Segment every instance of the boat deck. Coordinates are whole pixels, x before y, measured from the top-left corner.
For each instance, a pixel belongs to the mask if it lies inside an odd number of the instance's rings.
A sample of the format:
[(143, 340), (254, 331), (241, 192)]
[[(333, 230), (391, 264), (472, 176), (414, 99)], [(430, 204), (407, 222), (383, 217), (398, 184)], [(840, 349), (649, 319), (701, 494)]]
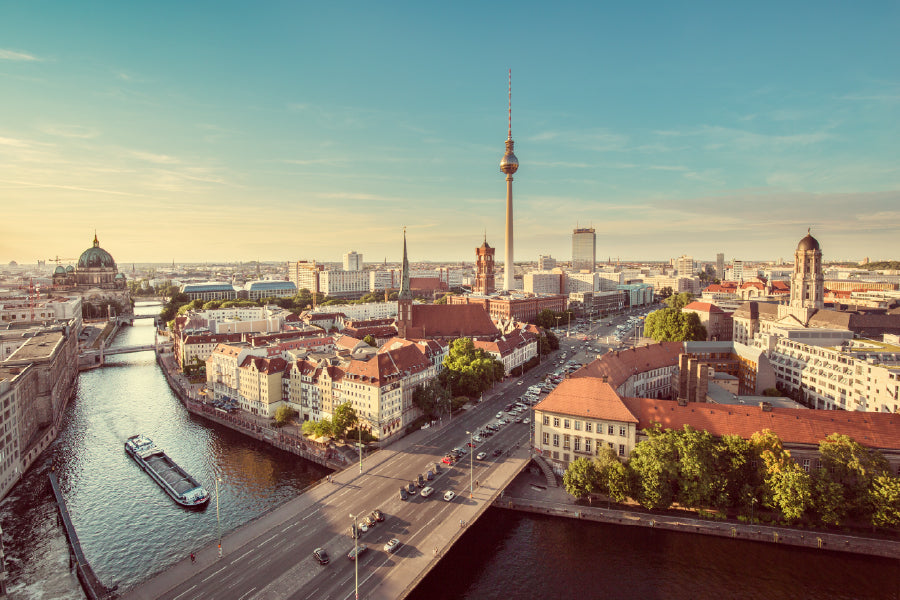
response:
[(180, 497), (187, 492), (199, 486), (188, 474), (164, 454), (155, 453), (149, 456), (145, 456), (144, 459), (150, 469), (152, 469), (172, 487)]

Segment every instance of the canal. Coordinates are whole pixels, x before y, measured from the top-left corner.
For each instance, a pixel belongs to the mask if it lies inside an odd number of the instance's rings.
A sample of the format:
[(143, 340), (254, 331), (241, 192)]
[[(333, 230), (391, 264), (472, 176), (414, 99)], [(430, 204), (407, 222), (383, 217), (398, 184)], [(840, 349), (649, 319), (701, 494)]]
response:
[[(66, 600), (82, 597), (77, 581), (69, 572), (67, 544), (58, 523), (47, 476), (51, 467), (57, 471), (84, 549), (96, 573), (107, 586), (129, 587), (217, 538), (215, 500), (203, 513), (182, 510), (123, 453), (125, 438), (141, 431), (152, 438), (211, 491), (218, 476), (222, 532), (231, 530), (287, 500), (327, 473), (323, 468), (189, 415), (169, 390), (151, 352), (115, 356), (108, 367), (81, 374), (75, 399), (68, 406), (63, 434), (0, 506), (10, 580), (11, 599)], [(508, 598), (699, 599), (744, 598), (748, 599), (813, 598), (824, 600), (863, 599), (900, 599), (900, 562), (893, 560), (816, 551), (631, 527), (606, 525), (490, 509), (467, 533), (413, 593), (412, 599)], [(147, 343), (154, 339), (151, 321), (140, 320), (120, 333), (114, 344), (131, 345)], [(139, 313), (154, 314), (160, 307), (137, 307)]]

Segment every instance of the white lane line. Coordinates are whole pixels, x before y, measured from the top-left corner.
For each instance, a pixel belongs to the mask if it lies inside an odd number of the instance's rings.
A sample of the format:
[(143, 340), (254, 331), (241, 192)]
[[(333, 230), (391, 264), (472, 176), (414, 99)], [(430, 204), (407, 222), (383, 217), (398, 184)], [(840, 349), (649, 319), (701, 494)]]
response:
[(173, 600), (177, 600), (197, 587), (196, 585), (192, 586), (192, 587), (173, 598)]
[(230, 564), (234, 564), (241, 560), (248, 555), (252, 553), (252, 550), (250, 550), (238, 557), (233, 560)]
[(239, 598), (238, 600), (243, 600), (249, 596), (251, 594), (256, 591), (256, 589), (258, 588), (254, 587), (246, 593)]
[(201, 581), (205, 582), (212, 578), (219, 573), (227, 568), (223, 566), (222, 568), (216, 571), (208, 576)]
[(287, 530), (292, 528), (299, 524), (298, 523), (294, 523), (292, 524), (287, 526), (280, 531), (284, 532), (287, 531)]
[(273, 536), (264, 541), (257, 545), (257, 548), (260, 548), (269, 542), (275, 539), (276, 539), (277, 535), (273, 535)]
[(317, 513), (318, 513), (320, 509), (316, 509), (316, 510), (308, 514), (304, 517), (303, 516), (302, 520), (305, 520)]

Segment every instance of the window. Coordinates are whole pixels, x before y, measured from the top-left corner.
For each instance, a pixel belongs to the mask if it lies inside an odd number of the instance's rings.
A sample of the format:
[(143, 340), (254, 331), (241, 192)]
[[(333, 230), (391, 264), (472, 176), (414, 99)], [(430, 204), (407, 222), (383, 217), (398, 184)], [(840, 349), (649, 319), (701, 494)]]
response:
[(553, 434), (553, 445), (554, 447), (558, 447), (559, 445), (559, 434)]
[(574, 428), (576, 431), (580, 431), (581, 429), (581, 421), (576, 421), (578, 420), (574, 421)]
[(563, 427), (567, 429), (571, 428), (570, 427), (570, 420), (568, 419), (564, 419), (563, 423)]
[(626, 427), (624, 426), (620, 426), (619, 429), (619, 435), (623, 437), (626, 436)]
[(612, 425), (608, 425), (608, 434), (610, 435), (614, 435), (614, 426)]
[(550, 417), (546, 415), (544, 415), (543, 418), (543, 425), (549, 425), (550, 421)]
[(553, 451), (553, 459), (559, 460), (559, 452), (557, 451)]
[(608, 446), (610, 449), (614, 449), (614, 444), (612, 442), (608, 442)]
[(565, 462), (569, 462), (569, 455), (570, 454), (566, 453), (564, 454), (563, 455), (563, 461)]
[(587, 433), (591, 433), (592, 431), (592, 423), (589, 422), (585, 422), (585, 430)]
[(563, 439), (563, 448), (565, 449), (569, 449), (570, 447), (570, 435), (566, 434)]
[[(590, 453), (591, 453), (591, 439), (587, 438), (586, 438), (584, 442), (584, 448), (585, 452)], [(576, 439), (576, 446), (577, 444), (578, 443)]]
[(803, 459), (802, 463), (802, 467), (804, 471), (808, 473), (810, 468), (810, 459), (806, 458), (808, 459)]
[(620, 444), (619, 446), (619, 450), (618, 452), (619, 456), (625, 456), (625, 446), (624, 444)]
[(559, 427), (560, 425), (560, 420), (558, 417), (554, 417), (553, 420), (553, 426), (555, 427)]
[(543, 435), (543, 445), (549, 445), (549, 436), (550, 434), (546, 432), (544, 432)]

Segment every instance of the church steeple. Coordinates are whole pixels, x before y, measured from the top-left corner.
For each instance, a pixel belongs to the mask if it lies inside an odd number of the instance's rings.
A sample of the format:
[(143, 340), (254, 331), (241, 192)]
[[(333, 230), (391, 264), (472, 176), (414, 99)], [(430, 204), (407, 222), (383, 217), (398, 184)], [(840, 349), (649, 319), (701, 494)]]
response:
[(403, 256), (401, 278), (401, 287), (398, 296), (398, 307), (397, 328), (399, 337), (403, 338), (407, 338), (412, 322), (412, 310), (413, 304), (410, 286), (410, 281), (409, 264), (407, 255), (406, 236), (404, 227), (403, 238)]
[(409, 266), (407, 254), (407, 248), (405, 231), (404, 227), (403, 238), (403, 254), (401, 278), (401, 286), (398, 298), (402, 300), (412, 300), (412, 296), (410, 288), (410, 281)]

